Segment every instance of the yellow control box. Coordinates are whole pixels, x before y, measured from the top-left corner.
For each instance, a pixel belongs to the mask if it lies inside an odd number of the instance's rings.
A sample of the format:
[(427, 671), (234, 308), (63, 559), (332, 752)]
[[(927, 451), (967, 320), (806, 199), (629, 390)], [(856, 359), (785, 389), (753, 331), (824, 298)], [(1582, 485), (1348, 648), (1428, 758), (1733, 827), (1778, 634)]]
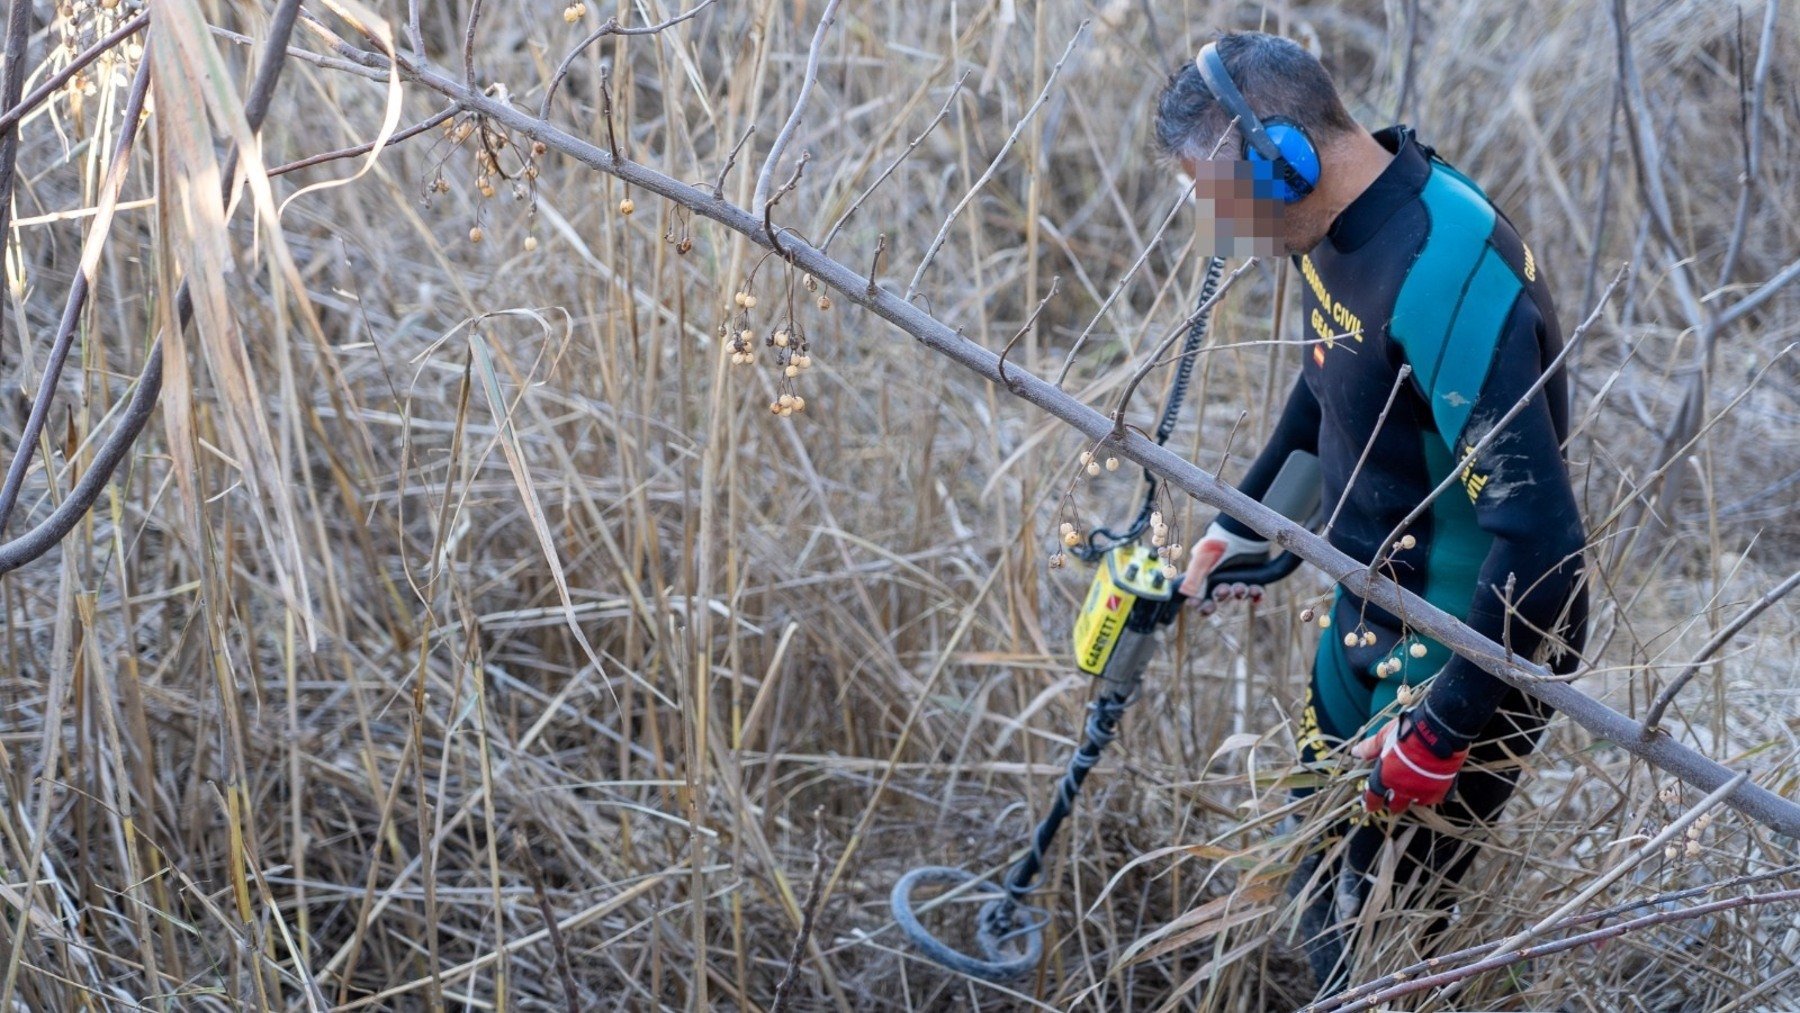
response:
[(1157, 603), (1168, 601), (1174, 593), (1175, 583), (1163, 575), (1161, 563), (1149, 548), (1139, 543), (1116, 547), (1106, 555), (1104, 565), (1097, 568), (1088, 594), (1074, 625), (1073, 642), (1075, 656), (1079, 669), (1091, 675), (1102, 675), (1138, 602)]

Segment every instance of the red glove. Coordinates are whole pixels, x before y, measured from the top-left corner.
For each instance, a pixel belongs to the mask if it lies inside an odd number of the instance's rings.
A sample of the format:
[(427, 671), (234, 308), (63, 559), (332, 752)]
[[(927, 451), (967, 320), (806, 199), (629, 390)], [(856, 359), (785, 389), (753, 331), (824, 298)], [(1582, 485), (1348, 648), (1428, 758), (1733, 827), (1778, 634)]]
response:
[(1417, 710), (1406, 710), (1372, 737), (1355, 745), (1351, 753), (1358, 758), (1373, 761), (1374, 765), (1365, 786), (1364, 805), (1369, 812), (1402, 813), (1411, 805), (1434, 806), (1444, 801), (1468, 756), (1467, 745), (1460, 747)]

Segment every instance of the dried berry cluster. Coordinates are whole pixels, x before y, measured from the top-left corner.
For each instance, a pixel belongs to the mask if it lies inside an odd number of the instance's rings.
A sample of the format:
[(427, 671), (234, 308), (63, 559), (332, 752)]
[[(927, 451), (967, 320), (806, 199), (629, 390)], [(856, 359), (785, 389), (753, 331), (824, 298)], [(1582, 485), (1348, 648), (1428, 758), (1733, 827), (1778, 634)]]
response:
[[(517, 143), (508, 132), (485, 118), (471, 114), (455, 117), (445, 122), (440, 143), (444, 152), (425, 188), (424, 202), (428, 207), (434, 195), (450, 193), (452, 186), (444, 171), (451, 154), (465, 148), (472, 149), (476, 164), (473, 189), (480, 201), (477, 205), (476, 220), (467, 234), (471, 244), (485, 241), (487, 204), (505, 186), (515, 201), (526, 203), (527, 232), (522, 242), (525, 252), (534, 252), (540, 243), (528, 224), (535, 221), (537, 206), (536, 182), (539, 176), (541, 160), (548, 150), (544, 142)], [(501, 86), (494, 86), (489, 92), (505, 91)]]
[[(49, 32), (55, 40), (46, 62), (46, 70), (56, 70), (67, 66), (86, 48), (117, 28), (141, 6), (141, 2), (126, 3), (121, 0), (62, 0), (56, 6), (56, 17)], [(82, 119), (86, 100), (98, 96), (101, 84), (124, 88), (143, 55), (142, 32), (104, 53), (91, 64), (75, 73), (59, 93), (68, 100), (70, 119)]]
[[(814, 365), (809, 335), (794, 312), (794, 283), (789, 280), (784, 298), (777, 301), (785, 309), (764, 332), (757, 329), (754, 312), (760, 303), (754, 291), (754, 272), (733, 296), (734, 306), (720, 332), (726, 354), (732, 366), (752, 366), (758, 361), (758, 347), (769, 350), (777, 369), (776, 396), (769, 406), (772, 415), (787, 416), (806, 411), (806, 401), (796, 388), (796, 380)], [(818, 292), (818, 281), (808, 273), (800, 282), (808, 291)], [(819, 294), (815, 303), (821, 311), (830, 309), (828, 296)], [(691, 245), (684, 235), (681, 242)]]
[(1186, 548), (1178, 542), (1171, 540), (1169, 528), (1165, 522), (1163, 513), (1159, 510), (1152, 513), (1150, 520), (1150, 544), (1157, 549), (1157, 555), (1162, 561), (1162, 568), (1165, 579), (1174, 580), (1181, 573), (1177, 564)]
[[(1679, 859), (1692, 860), (1699, 858), (1702, 851), (1702, 840), (1713, 819), (1712, 812), (1703, 812), (1685, 830), (1683, 840), (1669, 842), (1664, 848), (1664, 856), (1667, 860), (1674, 861)], [(1668, 815), (1673, 816), (1681, 806), (1680, 782), (1672, 782), (1659, 789), (1657, 797)]]

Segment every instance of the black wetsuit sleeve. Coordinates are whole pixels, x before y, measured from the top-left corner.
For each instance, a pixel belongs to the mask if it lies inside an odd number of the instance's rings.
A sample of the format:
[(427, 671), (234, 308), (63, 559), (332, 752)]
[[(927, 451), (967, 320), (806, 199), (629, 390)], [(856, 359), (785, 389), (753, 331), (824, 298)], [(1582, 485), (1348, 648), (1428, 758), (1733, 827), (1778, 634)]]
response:
[[(1545, 389), (1539, 389), (1461, 476), (1461, 484), (1443, 494), (1470, 496), (1479, 526), (1493, 537), (1466, 622), (1478, 633), (1498, 644), (1510, 644), (1514, 655), (1533, 660), (1548, 635), (1570, 628), (1576, 638), (1584, 627), (1584, 600), (1579, 585), (1585, 534), (1562, 453), (1556, 420)], [(1507, 320), (1485, 381), (1462, 433), (1446, 441), (1459, 462), (1533, 386), (1545, 365), (1540, 329), (1544, 326), (1528, 295), (1522, 293)], [(1488, 723), (1508, 687), (1457, 654), (1434, 680), (1426, 699), (1432, 713), (1452, 734), (1474, 739)]]
[[(1291, 452), (1302, 451), (1317, 455), (1321, 418), (1320, 406), (1302, 374), (1297, 380), (1271, 436), (1238, 485), (1239, 490), (1255, 500), (1261, 501)], [(1232, 533), (1246, 538), (1261, 539), (1261, 535), (1245, 524), (1227, 515), (1220, 515), (1219, 522)]]

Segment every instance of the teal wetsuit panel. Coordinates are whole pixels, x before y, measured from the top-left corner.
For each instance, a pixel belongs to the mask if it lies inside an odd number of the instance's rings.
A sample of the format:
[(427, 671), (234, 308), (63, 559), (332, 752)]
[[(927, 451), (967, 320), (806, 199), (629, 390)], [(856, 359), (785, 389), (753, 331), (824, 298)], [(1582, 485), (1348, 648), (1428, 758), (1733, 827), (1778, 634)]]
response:
[(1489, 242), (1496, 214), (1479, 190), (1441, 164), (1436, 164), (1420, 195), (1430, 219), (1430, 231), (1423, 249), (1397, 295), (1390, 331), (1413, 367), (1415, 384), (1429, 405), (1443, 442), (1454, 451), (1490, 369), (1502, 328), (1523, 285)]
[[(1429, 602), (1452, 616), (1468, 615), (1483, 566), (1493, 545), (1493, 536), (1479, 526), (1473, 507), (1462, 487), (1453, 487), (1433, 502), (1430, 510), (1432, 538), (1428, 546), (1426, 583), (1420, 594)], [(1439, 672), (1452, 657), (1452, 652), (1436, 640), (1415, 633), (1400, 638), (1391, 651), (1380, 660), (1398, 661), (1399, 670), (1378, 682), (1368, 706), (1377, 712), (1394, 702), (1400, 685), (1417, 685)], [(1421, 449), (1434, 487), (1448, 476), (1457, 463), (1443, 442), (1427, 434), (1421, 434)], [(1424, 645), (1424, 655), (1415, 658), (1411, 652), (1414, 644)]]

